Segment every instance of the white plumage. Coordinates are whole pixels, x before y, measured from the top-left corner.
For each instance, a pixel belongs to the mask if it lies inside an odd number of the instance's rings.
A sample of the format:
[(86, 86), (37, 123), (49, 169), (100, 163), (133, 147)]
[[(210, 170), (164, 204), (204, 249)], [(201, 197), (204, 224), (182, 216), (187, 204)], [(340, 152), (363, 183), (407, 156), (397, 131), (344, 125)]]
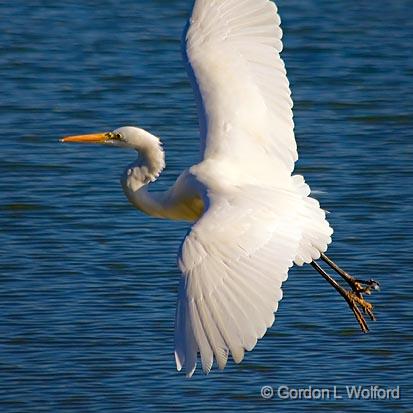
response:
[(204, 372), (209, 372), (214, 356), (219, 367), (224, 368), (229, 352), (237, 363), (241, 361), (245, 350), (251, 350), (274, 321), (274, 313), (282, 296), (281, 285), (294, 261), (300, 265), (318, 259), (331, 241), (332, 231), (317, 201), (308, 197), (311, 191), (301, 176), (290, 176), (298, 156), (293, 129), (291, 94), (284, 64), (279, 54), (282, 50), (280, 21), (275, 4), (267, 0), (197, 0), (184, 37), (188, 69), (198, 102), (203, 156), (204, 161), (190, 170), (200, 183), (207, 209), (183, 242), (179, 258), (179, 266), (183, 274), (179, 291), (175, 337), (176, 348), (175, 353), (178, 370), (184, 367), (190, 377), (196, 368), (197, 353), (200, 353)]
[(196, 95), (201, 97), (198, 101), (201, 126), (201, 138), (203, 145), (205, 159), (216, 158), (251, 167), (249, 172), (264, 175), (273, 183), (275, 172), (280, 180), (287, 174), (292, 172), (294, 163), (298, 159), (293, 130), (291, 94), (284, 64), (279, 55), (282, 49), (280, 21), (275, 4), (267, 0), (246, 0), (242, 1), (220, 0), (196, 0), (185, 38), (188, 62), (195, 77), (192, 81), (193, 86), (200, 91)]
[(127, 168), (122, 178), (123, 188), (130, 202), (145, 213), (158, 217), (195, 222), (182, 244), (177, 261), (182, 274), (178, 296), (175, 331), (175, 357), (178, 370), (184, 369), (189, 377), (194, 373), (199, 355), (204, 372), (209, 373), (215, 359), (220, 369), (224, 368), (230, 354), (236, 363), (242, 362), (245, 350), (250, 351), (274, 321), (274, 313), (282, 296), (281, 286), (294, 262), (299, 265), (318, 259), (331, 241), (332, 231), (317, 201), (309, 197), (310, 189), (301, 176), (291, 176), (297, 156), (289, 83), (280, 53), (282, 49), (280, 22), (276, 6), (270, 0), (196, 0), (184, 34), (183, 47), (187, 67), (198, 104), (202, 155), (202, 161), (184, 172), (168, 192), (148, 193), (147, 184), (156, 180), (165, 165), (163, 152), (159, 139), (142, 129), (127, 126), (108, 133), (64, 138), (64, 142), (97, 142), (137, 149), (140, 157)]

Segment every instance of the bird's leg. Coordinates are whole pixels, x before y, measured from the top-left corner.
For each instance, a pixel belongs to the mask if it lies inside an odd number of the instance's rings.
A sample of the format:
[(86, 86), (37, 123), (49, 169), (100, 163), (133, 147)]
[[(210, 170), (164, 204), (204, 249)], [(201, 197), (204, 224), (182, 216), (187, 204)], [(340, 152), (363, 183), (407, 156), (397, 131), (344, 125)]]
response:
[(357, 279), (352, 276), (348, 273), (342, 269), (333, 261), (323, 253), (321, 253), (321, 259), (336, 272), (348, 283), (356, 295), (360, 298), (362, 298), (362, 293), (370, 295), (373, 290), (379, 290), (380, 286), (378, 282), (372, 279), (365, 281)]
[(356, 292), (352, 291), (348, 291), (345, 289), (319, 266), (315, 261), (310, 264), (323, 276), (323, 278), (327, 281), (334, 287), (339, 294), (343, 296), (350, 308), (353, 312), (360, 326), (361, 330), (365, 333), (369, 331), (367, 323), (364, 317), (359, 309), (357, 305), (360, 305), (364, 312), (368, 314), (372, 320), (376, 320), (372, 311), (372, 305), (364, 300), (363, 298), (358, 296)]

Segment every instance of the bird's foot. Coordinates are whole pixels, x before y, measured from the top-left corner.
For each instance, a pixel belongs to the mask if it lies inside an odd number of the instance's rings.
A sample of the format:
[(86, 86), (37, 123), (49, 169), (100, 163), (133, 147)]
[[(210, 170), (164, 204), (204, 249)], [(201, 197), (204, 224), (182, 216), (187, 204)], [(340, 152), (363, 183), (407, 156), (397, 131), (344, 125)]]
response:
[(360, 307), (364, 314), (368, 315), (372, 321), (377, 320), (373, 312), (373, 305), (365, 300), (360, 292), (346, 291), (346, 295), (344, 296), (349, 306), (353, 312), (360, 326), (362, 331), (366, 333), (369, 331), (367, 323), (360, 309)]
[(347, 283), (352, 288), (348, 291), (322, 269), (317, 263), (313, 262), (311, 264), (339, 293), (346, 301), (356, 318), (360, 326), (361, 330), (366, 334), (369, 330), (369, 329), (366, 321), (364, 315), (366, 315), (375, 322), (376, 318), (373, 312), (373, 305), (364, 299), (363, 294), (370, 295), (372, 291), (379, 290), (379, 283), (371, 279), (367, 281), (363, 281), (355, 278), (346, 272), (342, 270), (331, 260), (324, 255), (323, 260), (329, 264)]
[(354, 292), (360, 296), (364, 294), (370, 295), (373, 291), (377, 291), (380, 290), (380, 284), (376, 281), (372, 279), (365, 281), (356, 279), (352, 276), (348, 281), (349, 284)]
[(334, 271), (340, 275), (351, 288), (351, 291), (345, 291), (344, 295), (342, 290), (340, 295), (343, 295), (356, 317), (361, 327), (362, 331), (367, 332), (368, 330), (367, 324), (358, 307), (360, 307), (364, 313), (368, 315), (371, 320), (377, 320), (373, 312), (373, 306), (363, 298), (363, 294), (369, 295), (374, 291), (380, 290), (380, 284), (376, 281), (372, 279), (366, 281), (357, 279), (338, 266), (334, 261), (322, 253), (320, 258), (331, 267)]

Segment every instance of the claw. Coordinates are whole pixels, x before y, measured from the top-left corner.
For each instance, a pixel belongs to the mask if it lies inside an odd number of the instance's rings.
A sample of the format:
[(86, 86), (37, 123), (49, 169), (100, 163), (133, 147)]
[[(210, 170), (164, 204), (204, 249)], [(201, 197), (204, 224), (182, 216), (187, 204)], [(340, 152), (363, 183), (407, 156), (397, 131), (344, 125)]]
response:
[(351, 291), (349, 293), (348, 291), (349, 300), (359, 305), (363, 311), (363, 312), (369, 316), (372, 321), (373, 321), (377, 320), (373, 312), (373, 305), (365, 300), (364, 299), (361, 294), (355, 293)]
[(372, 291), (379, 291), (380, 289), (380, 284), (376, 281), (372, 279), (366, 281), (355, 279), (354, 279), (349, 282), (353, 290), (353, 291), (361, 295), (363, 293), (368, 294), (366, 295), (371, 295)]
[(363, 333), (367, 333), (369, 330), (367, 323), (365, 320), (365, 319), (356, 305), (350, 300), (349, 302), (347, 299), (347, 301), (357, 320)]
[(364, 313), (368, 315), (374, 322), (376, 318), (373, 312), (373, 305), (365, 300), (357, 293), (353, 291), (347, 291), (344, 297), (346, 300), (350, 308), (353, 312), (356, 318), (356, 319), (360, 326), (362, 332), (367, 333), (369, 329), (366, 321), (358, 306), (360, 306)]

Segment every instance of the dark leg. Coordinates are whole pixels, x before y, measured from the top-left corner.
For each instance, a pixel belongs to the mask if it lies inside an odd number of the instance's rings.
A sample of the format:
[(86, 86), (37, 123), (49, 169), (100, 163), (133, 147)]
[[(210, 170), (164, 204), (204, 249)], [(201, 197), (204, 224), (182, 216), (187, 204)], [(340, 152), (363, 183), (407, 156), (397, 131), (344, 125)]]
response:
[(356, 279), (342, 269), (333, 261), (322, 252), (320, 258), (329, 266), (341, 276), (350, 286), (355, 293), (362, 299), (362, 293), (371, 294), (372, 290), (379, 290), (379, 283), (372, 279), (365, 281)]
[[(323, 276), (323, 278), (327, 281), (333, 286), (346, 301), (353, 312), (360, 326), (361, 330), (365, 333), (369, 331), (367, 323), (361, 312), (357, 306), (357, 304), (361, 305), (364, 311), (366, 312), (365, 305), (366, 304), (370, 307), (367, 312), (373, 320), (372, 306), (368, 303), (358, 297), (355, 292), (346, 290), (339, 284), (319, 266), (315, 261), (310, 264)], [(364, 303), (359, 302), (362, 300)]]

